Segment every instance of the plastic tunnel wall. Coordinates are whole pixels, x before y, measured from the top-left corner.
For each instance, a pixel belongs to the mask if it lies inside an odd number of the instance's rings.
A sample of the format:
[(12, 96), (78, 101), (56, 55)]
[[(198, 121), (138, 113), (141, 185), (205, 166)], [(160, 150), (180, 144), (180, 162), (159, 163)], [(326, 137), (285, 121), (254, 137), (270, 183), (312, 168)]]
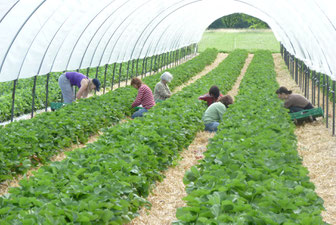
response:
[(276, 37), (291, 54), (305, 63), (310, 69), (329, 75), (332, 80), (336, 80), (336, 66), (335, 61), (336, 41), (336, 2), (326, 0), (299, 0), (295, 1), (285, 0), (280, 1), (272, 0), (127, 0), (102, 0), (98, 1), (86, 0), (8, 0), (0, 2), (0, 82), (8, 81), (67, 70), (73, 70), (110, 64), (115, 62), (119, 63), (135, 59), (143, 58), (175, 50), (199, 42), (204, 31), (211, 22), (223, 16), (238, 12), (245, 13), (263, 20), (270, 26)]

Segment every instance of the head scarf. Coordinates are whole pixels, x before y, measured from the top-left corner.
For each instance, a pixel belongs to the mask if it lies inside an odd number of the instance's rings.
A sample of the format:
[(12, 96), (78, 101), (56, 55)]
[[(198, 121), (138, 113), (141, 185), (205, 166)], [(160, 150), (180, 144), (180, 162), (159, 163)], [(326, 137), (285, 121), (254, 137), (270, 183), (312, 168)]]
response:
[(164, 80), (168, 82), (172, 82), (171, 81), (173, 78), (172, 74), (168, 72), (164, 72), (161, 76), (161, 80)]

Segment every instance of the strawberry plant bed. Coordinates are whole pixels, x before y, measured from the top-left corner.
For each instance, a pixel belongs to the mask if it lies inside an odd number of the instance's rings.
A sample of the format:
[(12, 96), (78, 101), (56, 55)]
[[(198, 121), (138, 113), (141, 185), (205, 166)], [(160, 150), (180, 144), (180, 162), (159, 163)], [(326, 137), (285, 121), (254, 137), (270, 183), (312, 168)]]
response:
[(186, 173), (184, 180), (188, 195), (185, 199), (188, 206), (178, 209), (177, 214), (178, 221), (174, 224), (297, 224), (326, 224), (322, 221), (321, 212), (323, 208), (323, 202), (314, 191), (314, 186), (309, 180), (307, 169), (303, 166), (296, 150), (296, 139), (294, 135), (294, 127), (286, 110), (273, 91), (279, 87), (276, 82), (272, 56), (270, 52), (259, 51), (255, 55), (240, 86), (240, 90), (235, 102), (224, 115), (223, 120), (218, 128), (218, 132), (211, 142), (205, 155), (199, 166), (193, 168)]
[(228, 56), (225, 61), (210, 73), (152, 109), (143, 117), (105, 129), (104, 133), (97, 142), (89, 144), (86, 148), (67, 153), (68, 157), (64, 161), (51, 163), (50, 165), (41, 167), (35, 175), (28, 180), (21, 180), (21, 187), (11, 189), (8, 197), (0, 198), (0, 224), (6, 224), (19, 223), (62, 224), (66, 223), (121, 224), (128, 222), (137, 215), (137, 210), (142, 206), (147, 204), (145, 198), (149, 193), (151, 185), (156, 181), (162, 179), (162, 171), (168, 168), (178, 156), (178, 152), (190, 144), (198, 130), (203, 129), (203, 124), (201, 118), (206, 106), (204, 102), (198, 100), (198, 96), (207, 91), (214, 82), (220, 86), (221, 90), (229, 90), (238, 76), (247, 56), (247, 51), (237, 51)]
[[(70, 104), (57, 111), (40, 114), (29, 120), (23, 120), (11, 123), (0, 129), (0, 182), (10, 178), (15, 175), (24, 173), (26, 170), (36, 165), (36, 161), (30, 160), (32, 155), (36, 155), (42, 162), (48, 161), (52, 156), (56, 154), (62, 149), (68, 147), (74, 143), (85, 143), (90, 135), (96, 134), (102, 128), (111, 126), (127, 116), (131, 115), (131, 105), (136, 96), (136, 91), (133, 87), (127, 86), (108, 93), (104, 95), (91, 97), (92, 98), (82, 99), (77, 103)], [(176, 78), (169, 84), (172, 89), (180, 85), (188, 80), (199, 72), (207, 65), (211, 64), (217, 56), (217, 51), (214, 49), (209, 49), (192, 60), (175, 68), (169, 70)], [(155, 85), (160, 79), (160, 73), (144, 78), (144, 82), (154, 89)]]

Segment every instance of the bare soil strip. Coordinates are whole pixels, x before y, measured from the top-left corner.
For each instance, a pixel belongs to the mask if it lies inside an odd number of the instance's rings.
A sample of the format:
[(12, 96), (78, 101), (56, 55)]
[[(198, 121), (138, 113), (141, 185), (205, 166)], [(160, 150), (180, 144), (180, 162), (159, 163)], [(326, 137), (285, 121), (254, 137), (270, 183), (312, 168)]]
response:
[[(325, 119), (319, 118), (314, 123), (306, 123), (301, 126), (297, 126), (295, 133), (298, 143), (298, 152), (303, 160), (303, 164), (309, 171), (310, 180), (316, 185), (316, 192), (324, 201), (324, 206), (326, 210), (321, 213), (325, 222), (332, 224), (336, 224), (336, 138), (332, 137), (332, 133), (330, 129), (326, 128), (325, 123)], [(299, 87), (292, 78), (280, 54), (273, 54), (275, 68), (277, 75), (277, 80), (280, 86), (284, 86), (293, 91), (294, 93), (303, 94)]]
[[(12, 187), (18, 187), (19, 185), (19, 181), (25, 177), (28, 177), (33, 176), (33, 172), (39, 169), (42, 165), (43, 164), (31, 169), (24, 174), (25, 175), (20, 175), (12, 180), (8, 180), (1, 183), (0, 184), (0, 196), (7, 194), (9, 189)], [(86, 147), (87, 144), (95, 142), (99, 137), (103, 133), (99, 132), (99, 134), (94, 135), (90, 137), (89, 138), (87, 143), (85, 144), (74, 144), (70, 147), (62, 150), (56, 155), (52, 157), (50, 161), (61, 161), (66, 158), (66, 154), (64, 153), (72, 151), (78, 148), (82, 148)], [(206, 67), (203, 71), (196, 75), (196, 78), (200, 74), (204, 74), (208, 73), (211, 69), (218, 66), (218, 65), (226, 56), (225, 54), (219, 53), (217, 56), (216, 60), (210, 65)], [(193, 58), (191, 57), (186, 57), (186, 58), (183, 62), (183, 63)], [(120, 86), (121, 87), (125, 86), (126, 82), (122, 82)], [(174, 91), (174, 93), (176, 93), (176, 89), (181, 90), (182, 88), (177, 87)], [(120, 121), (120, 123), (126, 122), (127, 120), (128, 119), (123, 119), (125, 120)], [(103, 94), (101, 90), (101, 92), (97, 94)], [(182, 85), (183, 87), (186, 85)]]
[[(169, 169), (164, 172), (165, 178), (161, 183), (157, 183), (151, 194), (147, 199), (153, 205), (149, 211), (145, 207), (139, 211), (140, 215), (132, 221), (129, 225), (167, 225), (178, 219), (175, 216), (177, 208), (182, 207), (186, 205), (182, 198), (187, 196), (183, 182), (184, 173), (193, 166), (198, 164), (199, 159), (203, 158), (203, 152), (206, 151), (206, 147), (210, 138), (211, 138), (215, 135), (212, 133), (201, 131), (196, 136), (196, 137), (189, 147), (181, 153), (181, 160), (177, 166)], [(232, 89), (227, 93), (234, 97), (238, 92), (240, 83), (254, 55), (249, 55), (241, 72), (241, 73)]]

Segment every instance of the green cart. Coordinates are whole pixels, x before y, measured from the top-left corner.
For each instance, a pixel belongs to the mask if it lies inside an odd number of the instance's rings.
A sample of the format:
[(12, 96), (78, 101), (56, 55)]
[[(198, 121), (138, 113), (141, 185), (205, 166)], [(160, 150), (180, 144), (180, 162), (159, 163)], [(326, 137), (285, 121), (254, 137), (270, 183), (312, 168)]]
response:
[(320, 117), (324, 117), (324, 113), (322, 108), (321, 107), (317, 107), (319, 108), (316, 108), (304, 110), (297, 112), (293, 113), (289, 113), (289, 116), (290, 114), (292, 120), (293, 120), (295, 124), (297, 124), (306, 120), (313, 121), (315, 118)]

